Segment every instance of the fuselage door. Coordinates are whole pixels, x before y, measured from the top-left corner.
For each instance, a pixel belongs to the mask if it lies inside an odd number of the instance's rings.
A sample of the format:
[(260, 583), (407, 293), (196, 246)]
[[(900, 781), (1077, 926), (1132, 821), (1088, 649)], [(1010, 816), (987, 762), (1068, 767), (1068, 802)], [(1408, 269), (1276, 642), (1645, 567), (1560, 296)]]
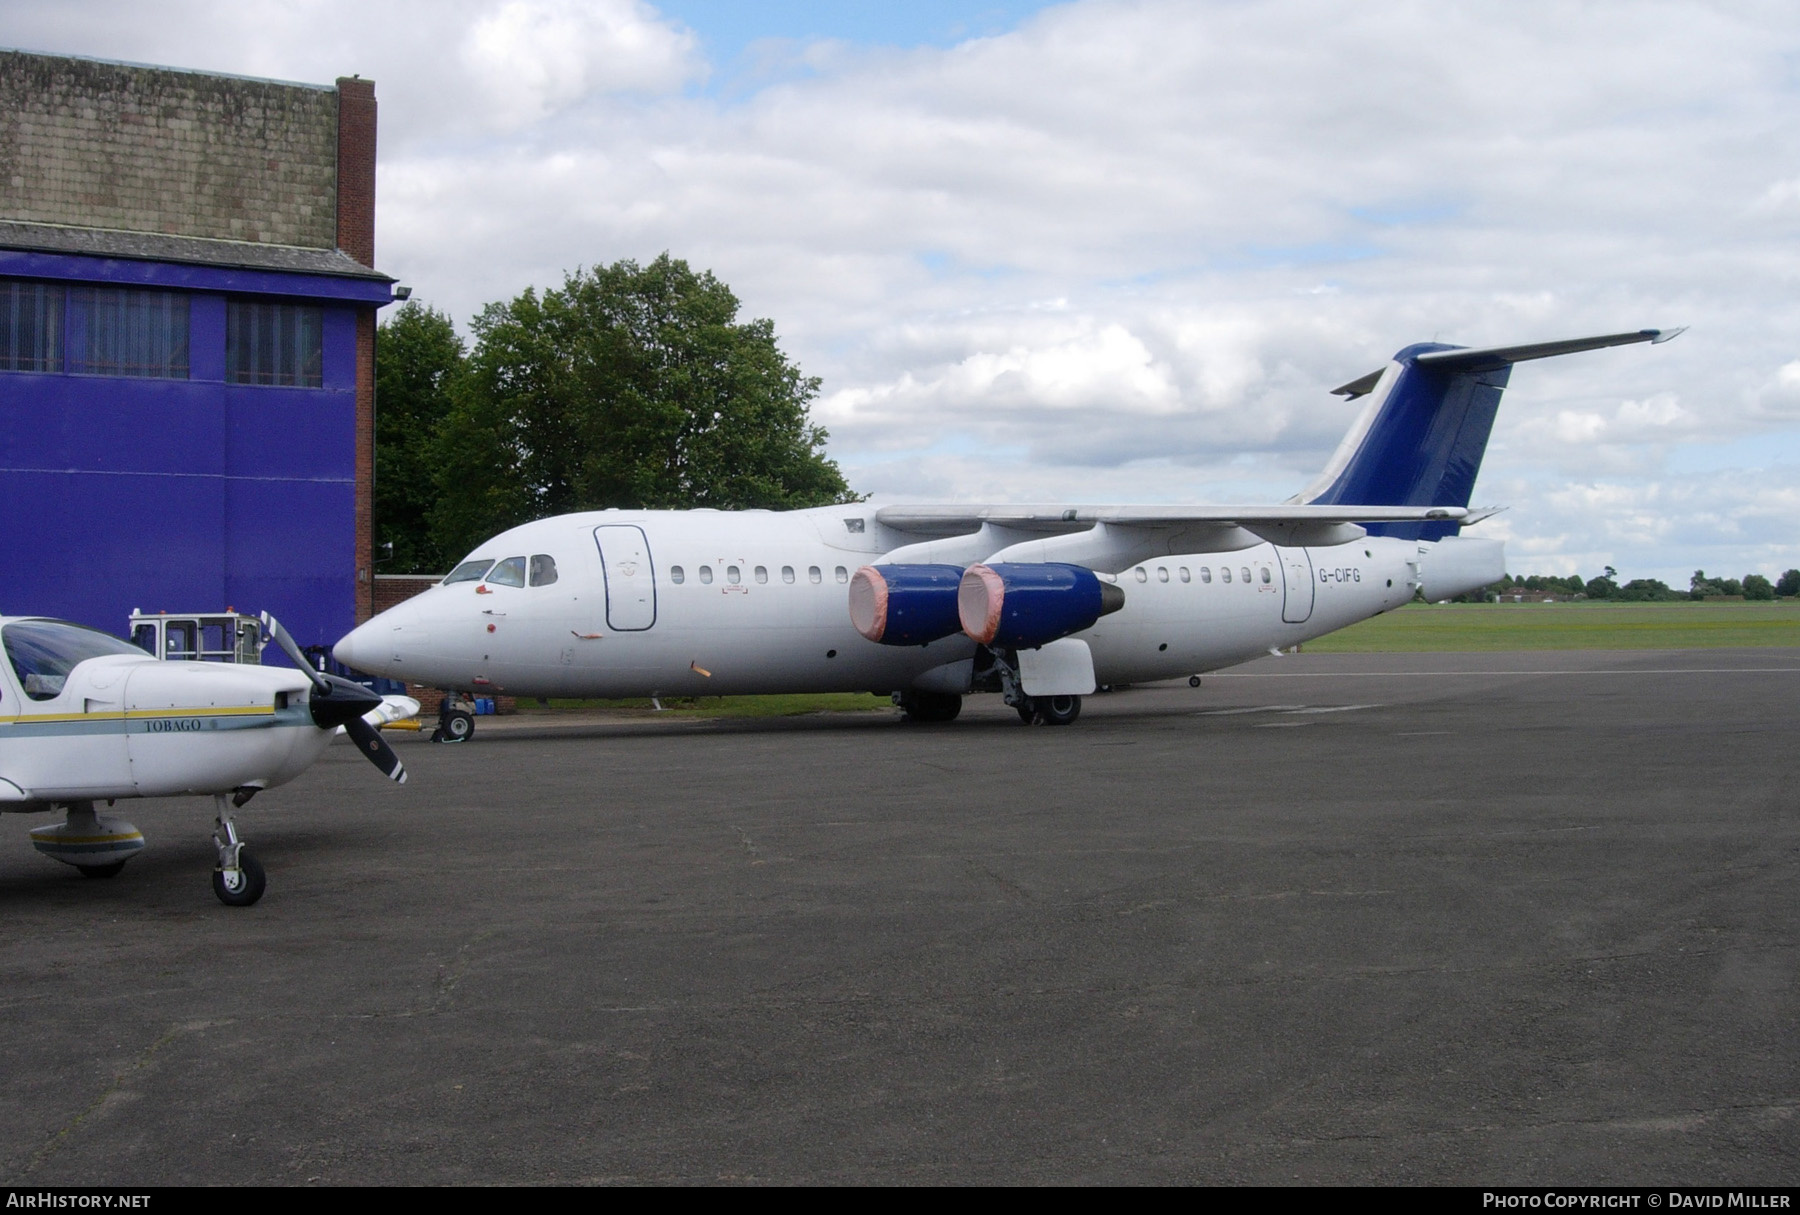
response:
[(613, 631), (642, 631), (652, 628), (656, 619), (656, 595), (654, 571), (647, 539), (642, 529), (634, 525), (605, 525), (594, 529), (605, 579), (607, 624)]
[(1309, 551), (1305, 548), (1276, 548), (1284, 577), (1284, 598), (1282, 618), (1285, 623), (1305, 623), (1313, 611), (1315, 590), (1314, 574)]

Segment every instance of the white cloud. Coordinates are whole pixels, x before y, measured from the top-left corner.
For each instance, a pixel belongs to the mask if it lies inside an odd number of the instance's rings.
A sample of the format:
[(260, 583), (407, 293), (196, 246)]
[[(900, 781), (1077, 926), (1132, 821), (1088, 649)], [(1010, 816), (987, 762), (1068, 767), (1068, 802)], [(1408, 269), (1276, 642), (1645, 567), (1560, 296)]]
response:
[[(688, 32), (644, 3), (495, 0), (356, 6), (344, 1), (69, 5), (17, 0), (0, 19), (0, 42), (317, 81), (354, 71), (377, 79), (383, 120), (378, 248), (382, 265), (456, 317), (578, 266), (671, 251), (724, 277), (826, 389), (819, 409), (857, 486), (958, 497), (1017, 496), (1071, 500), (1282, 497), (1308, 479), (1355, 414), (1326, 393), (1417, 339), (1480, 344), (1689, 323), (1678, 342), (1519, 365), (1506, 396), (1476, 497), (1515, 504), (1505, 524), (1518, 551), (1544, 563), (1610, 561), (1625, 571), (1690, 570), (1711, 545), (1800, 566), (1800, 528), (1780, 485), (1781, 452), (1800, 451), (1800, 246), (1792, 238), (1800, 206), (1800, 108), (1790, 66), (1800, 52), (1800, 26), (1781, 5), (1686, 2), (1363, 4), (1334, 0), (1080, 2), (1047, 9), (1009, 33), (943, 49), (785, 48), (779, 75), (716, 98), (692, 91), (707, 71)], [(1700, 447), (1722, 453), (1702, 472), (1686, 456)]]

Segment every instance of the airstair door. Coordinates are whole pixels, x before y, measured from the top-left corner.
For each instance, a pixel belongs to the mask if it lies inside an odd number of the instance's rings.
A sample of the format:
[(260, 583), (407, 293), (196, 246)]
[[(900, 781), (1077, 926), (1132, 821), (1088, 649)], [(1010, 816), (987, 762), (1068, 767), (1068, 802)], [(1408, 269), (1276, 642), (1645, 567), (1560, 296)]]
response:
[(655, 624), (657, 607), (654, 570), (647, 538), (641, 528), (634, 525), (605, 525), (594, 529), (605, 580), (607, 625), (614, 631), (641, 631), (650, 629)]
[(1314, 606), (1315, 580), (1309, 551), (1305, 548), (1276, 548), (1284, 576), (1284, 598), (1282, 618), (1285, 623), (1304, 623), (1309, 619)]

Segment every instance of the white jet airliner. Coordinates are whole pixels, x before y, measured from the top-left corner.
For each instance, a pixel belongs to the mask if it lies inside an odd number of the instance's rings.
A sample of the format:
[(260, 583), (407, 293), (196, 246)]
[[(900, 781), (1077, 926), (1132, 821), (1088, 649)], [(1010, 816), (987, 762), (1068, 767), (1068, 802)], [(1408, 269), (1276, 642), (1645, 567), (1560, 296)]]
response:
[(1681, 330), (1650, 330), (1483, 350), (1424, 343), (1404, 348), (1383, 368), (1333, 391), (1369, 402), (1323, 471), (1308, 488), (1279, 506), (844, 505), (786, 512), (605, 510), (549, 518), (510, 529), (481, 545), (437, 586), (359, 626), (335, 646), (336, 659), (364, 672), (479, 694), (591, 697), (846, 691), (890, 693), (913, 720), (952, 720), (969, 692), (999, 692), (1027, 723), (1068, 724), (1097, 685), (1164, 679), (1220, 668), (1325, 634), (1424, 596), (1440, 600), (1497, 581), (1505, 571), (1501, 542), (1459, 536), (1460, 528), (1490, 513), (1467, 508), (1498, 403), (1514, 363), (1615, 345), (1666, 341)]

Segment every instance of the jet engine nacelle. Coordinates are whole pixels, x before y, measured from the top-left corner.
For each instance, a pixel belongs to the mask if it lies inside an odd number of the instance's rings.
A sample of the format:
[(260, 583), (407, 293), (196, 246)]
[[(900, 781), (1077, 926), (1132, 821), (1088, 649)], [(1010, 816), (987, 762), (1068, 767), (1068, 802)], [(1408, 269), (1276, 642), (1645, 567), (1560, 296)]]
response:
[(861, 567), (851, 579), (848, 599), (851, 622), (860, 634), (871, 641), (894, 646), (922, 645), (953, 635), (962, 628), (958, 613), (958, 589), (964, 572), (961, 566), (942, 564), (895, 564)]
[(981, 644), (1010, 649), (1035, 648), (1091, 627), (1101, 616), (1121, 609), (1126, 601), (1123, 590), (1082, 566), (1059, 563), (1000, 563), (971, 565), (962, 575), (956, 601), (963, 632)]

